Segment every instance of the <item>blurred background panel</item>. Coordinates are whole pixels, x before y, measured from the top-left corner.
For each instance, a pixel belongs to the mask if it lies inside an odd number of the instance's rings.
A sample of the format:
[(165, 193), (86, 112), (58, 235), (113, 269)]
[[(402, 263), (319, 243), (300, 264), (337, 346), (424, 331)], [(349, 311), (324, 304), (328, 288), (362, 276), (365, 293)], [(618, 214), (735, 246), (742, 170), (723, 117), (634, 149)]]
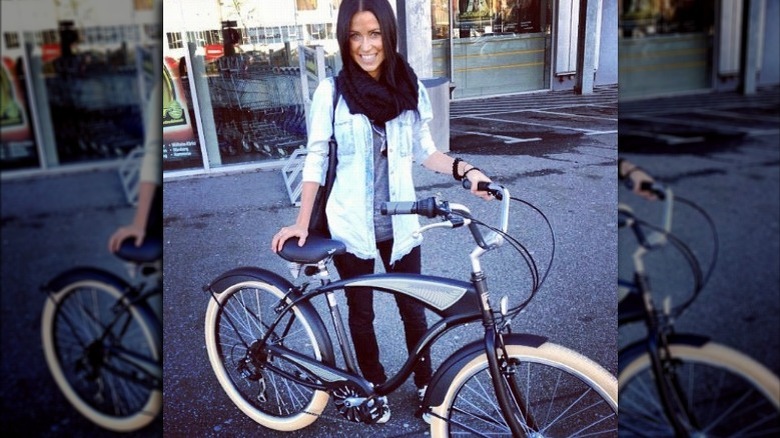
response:
[[(700, 334), (749, 356), (777, 375), (780, 371), (780, 217), (780, 51), (780, 3), (776, 0), (658, 0), (629, 0), (619, 2), (619, 155), (646, 170), (660, 184), (671, 189), (676, 197), (671, 231), (689, 248), (700, 265), (705, 282), (698, 295), (694, 295), (696, 274), (681, 254), (669, 245), (648, 255), (644, 261), (659, 308), (666, 298), (672, 310), (695, 297), (685, 311), (669, 320), (678, 333)], [(622, 186), (618, 192), (619, 202), (630, 207), (641, 218), (657, 226), (664, 224), (664, 203), (657, 201), (646, 201)], [(619, 270), (622, 278), (630, 280), (634, 267), (632, 256), (637, 245), (629, 230), (619, 233)], [(621, 348), (647, 336), (644, 324), (637, 323), (619, 327), (619, 339)], [(777, 413), (762, 420), (777, 431)], [(733, 402), (734, 412), (740, 412), (739, 402)], [(734, 427), (740, 420), (722, 421)]]
[[(1, 380), (0, 415), (3, 430), (15, 436), (114, 436), (78, 414), (59, 391), (43, 357), (41, 334), (42, 311), (48, 296), (39, 287), (63, 271), (79, 266), (99, 267), (122, 278), (129, 276), (122, 261), (107, 251), (108, 239), (117, 227), (131, 222), (137, 200), (138, 174), (146, 131), (145, 119), (150, 90), (160, 78), (161, 3), (145, 0), (2, 0), (2, 33), (0, 37), (2, 97), (0, 152), (0, 176), (2, 180), (2, 292), (0, 299)], [(162, 436), (161, 419), (130, 436)]]

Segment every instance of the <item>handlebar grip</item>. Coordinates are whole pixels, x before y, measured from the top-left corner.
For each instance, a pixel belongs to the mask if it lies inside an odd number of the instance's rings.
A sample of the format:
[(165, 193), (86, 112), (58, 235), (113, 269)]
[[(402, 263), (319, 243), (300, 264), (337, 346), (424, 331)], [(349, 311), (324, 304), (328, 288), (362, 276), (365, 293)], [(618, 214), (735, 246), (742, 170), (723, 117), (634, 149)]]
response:
[(659, 199), (664, 200), (666, 196), (665, 188), (659, 184), (655, 183), (650, 183), (646, 181), (640, 184), (640, 191), (647, 191), (652, 193), (656, 195)]
[[(657, 196), (659, 200), (664, 200), (666, 196), (666, 192), (663, 186), (655, 182), (643, 181), (640, 185), (640, 191), (649, 192)], [(633, 190), (634, 186), (633, 182), (629, 178), (625, 181), (625, 185), (629, 190)]]
[(411, 214), (416, 214), (430, 218), (434, 218), (438, 215), (439, 211), (437, 207), (437, 203), (435, 198), (431, 197), (419, 201), (411, 202), (383, 202), (381, 205), (380, 211), (382, 215)]
[[(500, 185), (483, 181), (478, 182), (477, 191), (486, 191), (493, 195), (498, 200), (502, 200), (503, 196), (502, 188)], [(471, 182), (467, 179), (463, 179), (462, 185), (465, 189), (470, 190), (471, 188)]]

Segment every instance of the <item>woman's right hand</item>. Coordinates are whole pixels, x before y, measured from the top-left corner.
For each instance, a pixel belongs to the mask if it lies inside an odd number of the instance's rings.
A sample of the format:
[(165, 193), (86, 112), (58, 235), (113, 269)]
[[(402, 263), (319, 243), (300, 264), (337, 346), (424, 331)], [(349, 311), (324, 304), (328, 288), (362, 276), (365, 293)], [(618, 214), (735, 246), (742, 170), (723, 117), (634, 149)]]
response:
[(115, 253), (119, 250), (123, 241), (128, 238), (133, 238), (136, 247), (142, 246), (145, 236), (145, 227), (137, 226), (131, 223), (130, 225), (119, 227), (112, 235), (109, 239), (108, 248), (110, 252)]
[(286, 240), (293, 237), (298, 237), (298, 247), (303, 246), (308, 236), (308, 228), (295, 224), (290, 226), (281, 228), (273, 237), (271, 245), (271, 250), (275, 253), (281, 250)]

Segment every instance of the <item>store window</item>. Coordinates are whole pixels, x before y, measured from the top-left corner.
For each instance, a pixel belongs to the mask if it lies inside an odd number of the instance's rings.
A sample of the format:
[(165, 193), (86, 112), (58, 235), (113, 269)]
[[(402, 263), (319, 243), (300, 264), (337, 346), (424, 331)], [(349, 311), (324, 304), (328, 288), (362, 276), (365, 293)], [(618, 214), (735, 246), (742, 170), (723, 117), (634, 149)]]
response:
[[(328, 75), (333, 75), (337, 48), (335, 37), (336, 2), (322, 0), (279, 3), (266, 0), (251, 2), (215, 2), (204, 2), (204, 10), (191, 10), (185, 1), (172, 1), (166, 4), (165, 14), (178, 17), (168, 22), (167, 35), (180, 34), (182, 45), (169, 43), (164, 54), (171, 90), (168, 102), (174, 111), (163, 110), (172, 117), (164, 123), (164, 171), (209, 169), (223, 166), (284, 160), (306, 144), (306, 110), (298, 53), (299, 44), (325, 46), (329, 64)], [(274, 14), (262, 13), (273, 6)]]
[(551, 45), (551, 0), (432, 0), (432, 31), (434, 62), (434, 76), (449, 77), (456, 87), (454, 93), (455, 98), (545, 89), (549, 87), (549, 53)]
[[(713, 34), (715, 19), (715, 2), (710, 0), (674, 0), (662, 1), (640, 0), (624, 0), (619, 3), (619, 97), (623, 99), (639, 98), (681, 92), (703, 91), (712, 87), (713, 43)], [(722, 3), (740, 3), (736, 1)]]
[[(90, 17), (102, 8), (110, 7), (104, 2), (95, 0), (71, 5), (67, 12), (75, 18), (50, 22), (40, 16), (35, 2), (3, 2), (15, 12), (9, 16), (34, 16), (42, 19), (32, 26), (28, 23), (3, 23), (21, 27), (17, 32), (4, 31), (2, 43), (2, 142), (0, 146), (0, 161), (3, 170), (32, 169), (44, 170), (60, 166), (122, 159), (133, 149), (142, 146), (144, 137), (143, 110), (144, 93), (141, 81), (149, 56), (143, 57), (142, 52), (157, 43), (144, 36), (160, 34), (160, 25), (150, 16), (135, 22), (116, 21), (111, 25), (95, 23)], [(118, 17), (129, 16), (120, 10), (112, 9)], [(125, 6), (130, 10), (132, 3)]]
[(710, 32), (713, 24), (715, 2), (711, 0), (675, 0), (663, 1), (641, 0), (622, 0), (619, 5), (620, 9), (620, 30), (623, 38), (635, 38), (659, 35), (665, 35), (689, 33), (705, 33)]
[[(138, 80), (137, 60), (131, 47), (138, 43), (137, 39), (126, 39), (121, 26), (101, 26), (81, 31), (73, 27), (73, 23), (62, 22), (59, 29), (60, 55), (44, 63), (45, 81), (59, 164), (64, 164), (92, 160), (124, 157), (129, 151), (143, 144), (143, 125)], [(84, 35), (92, 35), (92, 40), (86, 39)]]

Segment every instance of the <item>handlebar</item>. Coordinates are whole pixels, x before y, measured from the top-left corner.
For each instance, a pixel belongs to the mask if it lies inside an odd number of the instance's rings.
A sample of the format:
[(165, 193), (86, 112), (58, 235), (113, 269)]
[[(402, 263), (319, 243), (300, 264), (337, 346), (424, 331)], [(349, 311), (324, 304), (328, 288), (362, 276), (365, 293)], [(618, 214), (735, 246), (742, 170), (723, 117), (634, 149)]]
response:
[[(482, 181), (478, 183), (477, 190), (480, 191), (486, 191), (493, 195), (497, 200), (503, 200), (503, 192), (504, 188), (498, 184)], [(464, 179), (462, 183), (463, 188), (470, 190), (471, 188), (471, 184), (470, 180)]]
[[(502, 242), (501, 236), (494, 233), (485, 238), (476, 223), (472, 221), (470, 211), (464, 206), (439, 200), (435, 196), (417, 201), (393, 202), (385, 202), (381, 204), (380, 211), (382, 215), (411, 214), (416, 214), (430, 218), (441, 216), (445, 222), (439, 224), (422, 227), (417, 233), (435, 227), (445, 226), (455, 228), (463, 225), (467, 225), (479, 247), (486, 250), (499, 246)], [(509, 221), (509, 204), (511, 197), (507, 188), (494, 183), (480, 182), (478, 186), (479, 191), (486, 191), (502, 202), (501, 232), (507, 233)], [(462, 184), (465, 189), (471, 189), (470, 181), (464, 180)]]
[(412, 214), (416, 214), (430, 218), (433, 218), (446, 212), (446, 207), (444, 202), (439, 202), (435, 197), (431, 197), (418, 201), (396, 202), (385, 202), (381, 204), (381, 208), (380, 210), (382, 215)]
[[(640, 275), (645, 276), (645, 268), (642, 259), (647, 252), (671, 244), (686, 261), (691, 270), (693, 284), (690, 296), (667, 313), (678, 315), (684, 311), (696, 298), (713, 273), (718, 253), (718, 238), (714, 223), (707, 213), (692, 201), (676, 196), (670, 188), (657, 184), (648, 185), (648, 189), (657, 195), (659, 199), (663, 200), (663, 214), (661, 223), (657, 224), (651, 223), (638, 216), (625, 204), (618, 204), (618, 227), (628, 227), (636, 239), (638, 246), (633, 254), (634, 264), (634, 275)], [(706, 270), (702, 269), (701, 263), (698, 255), (672, 231), (672, 221), (674, 206), (678, 202), (683, 204), (699, 213), (712, 233), (712, 254)], [(625, 185), (630, 188), (630, 184)]]
[[(503, 304), (501, 315), (515, 315), (527, 306), (543, 283), (550, 271), (555, 253), (555, 238), (552, 226), (546, 216), (537, 208), (530, 203), (518, 198), (513, 198), (507, 188), (495, 183), (479, 182), (478, 191), (491, 193), (501, 204), (500, 227), (491, 226), (472, 216), (470, 210), (464, 205), (443, 201), (433, 197), (411, 202), (386, 202), (381, 205), (380, 210), (381, 214), (416, 214), (430, 218), (441, 217), (443, 221), (424, 225), (413, 233), (415, 237), (427, 230), (441, 227), (454, 228), (467, 225), (477, 245), (469, 255), (472, 266), (472, 274), (481, 273), (480, 256), (507, 243), (517, 251), (525, 262), (531, 277), (531, 292), (520, 304), (510, 308)], [(530, 251), (519, 241), (508, 233), (509, 223), (509, 208), (512, 200), (522, 203), (537, 212), (544, 220), (550, 232), (552, 249), (544, 274), (540, 275), (536, 262)], [(462, 184), (465, 189), (471, 189), (471, 183), (467, 180)], [(481, 228), (490, 230), (483, 235)]]

